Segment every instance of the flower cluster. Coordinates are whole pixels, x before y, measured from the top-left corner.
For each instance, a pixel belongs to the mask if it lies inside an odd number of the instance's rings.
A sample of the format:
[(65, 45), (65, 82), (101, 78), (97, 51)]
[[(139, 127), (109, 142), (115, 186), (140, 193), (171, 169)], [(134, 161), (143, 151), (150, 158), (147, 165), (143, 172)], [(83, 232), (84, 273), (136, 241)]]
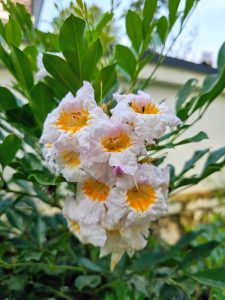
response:
[(113, 269), (125, 251), (130, 255), (146, 246), (150, 223), (167, 209), (167, 194), (169, 179), (169, 168), (162, 169), (151, 164), (146, 147), (156, 142), (154, 141), (164, 134), (168, 126), (175, 126), (179, 124), (179, 120), (168, 108), (164, 103), (156, 105), (148, 94), (139, 91), (137, 95), (133, 94), (125, 95), (114, 94), (114, 99), (117, 103), (111, 111), (110, 117), (97, 104), (94, 97), (94, 91), (90, 83), (84, 82), (83, 86), (77, 93), (76, 98), (70, 93), (60, 102), (59, 106), (48, 115), (44, 125), (43, 133), (40, 141), (47, 146), (46, 159), (49, 166), (57, 174), (62, 174), (68, 182), (77, 182), (77, 191), (75, 197), (68, 197), (63, 208), (63, 212), (68, 221), (70, 230), (84, 243), (89, 243), (100, 247), (100, 257), (111, 253), (111, 268)]

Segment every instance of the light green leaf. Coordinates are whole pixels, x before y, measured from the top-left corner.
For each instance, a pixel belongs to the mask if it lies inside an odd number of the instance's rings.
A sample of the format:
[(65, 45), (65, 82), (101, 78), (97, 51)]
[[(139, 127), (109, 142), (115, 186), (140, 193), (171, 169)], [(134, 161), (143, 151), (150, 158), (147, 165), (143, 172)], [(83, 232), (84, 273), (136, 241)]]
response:
[(102, 30), (109, 22), (110, 21), (111, 21), (113, 17), (113, 13), (106, 12), (106, 13), (102, 15), (101, 19), (98, 23), (95, 30), (96, 31), (98, 35), (100, 35)]
[(0, 162), (3, 167), (4, 167), (10, 163), (13, 159), (20, 148), (22, 143), (21, 139), (14, 134), (9, 134), (3, 141), (0, 145)]
[(62, 27), (61, 28), (59, 36), (59, 40), (60, 48), (64, 55), (67, 60), (71, 65), (78, 78), (81, 79), (83, 78), (82, 71), (82, 66), (83, 60), (86, 54), (85, 40), (84, 39), (85, 22), (83, 19), (76, 17), (75, 16), (71, 14), (65, 21)]
[(224, 289), (225, 287), (225, 267), (220, 267), (222, 268), (215, 268), (211, 269), (201, 272), (193, 274), (191, 274), (192, 278), (201, 283), (207, 286)]
[(138, 52), (139, 49), (141, 45), (143, 38), (143, 29), (142, 22), (138, 14), (130, 10), (129, 10), (126, 16), (126, 30), (129, 37), (136, 52)]
[(19, 25), (15, 19), (10, 16), (9, 15), (9, 19), (5, 26), (5, 37), (6, 41), (10, 44), (11, 43), (16, 44), (14, 45), (19, 46), (22, 40), (22, 36), (21, 29)]
[(94, 288), (100, 285), (101, 281), (101, 277), (98, 275), (89, 275), (83, 276), (81, 275), (76, 278), (74, 283), (77, 288), (81, 291), (84, 287)]
[(52, 91), (45, 84), (41, 82), (40, 82), (32, 89), (31, 94), (31, 98), (30, 103), (33, 114), (40, 128), (42, 129), (44, 121), (45, 121), (47, 114), (53, 110), (56, 106), (57, 104), (54, 100)]
[(136, 66), (136, 60), (133, 54), (129, 48), (125, 46), (121, 45), (116, 45), (116, 48), (115, 55), (118, 62), (118, 65), (131, 77), (129, 78), (133, 78), (135, 72)]
[(75, 95), (77, 91), (77, 90), (81, 85), (81, 84), (77, 76), (73, 71), (70, 66), (66, 61), (61, 58), (57, 56), (48, 54), (44, 54), (43, 57), (43, 62), (47, 71), (58, 81), (66, 87), (70, 91)]

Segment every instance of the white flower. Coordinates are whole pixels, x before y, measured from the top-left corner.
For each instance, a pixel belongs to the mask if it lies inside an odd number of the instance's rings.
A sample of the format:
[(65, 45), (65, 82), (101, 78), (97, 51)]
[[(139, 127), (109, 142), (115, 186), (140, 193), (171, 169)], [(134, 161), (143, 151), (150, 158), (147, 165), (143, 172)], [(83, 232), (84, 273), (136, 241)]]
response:
[(98, 224), (86, 224), (79, 220), (79, 210), (77, 202), (72, 198), (68, 198), (65, 203), (63, 210), (64, 215), (67, 219), (70, 230), (76, 235), (81, 242), (85, 244), (90, 243), (96, 246), (104, 246), (106, 239), (106, 233), (102, 226)]
[(146, 246), (147, 242), (147, 238), (149, 235), (149, 221), (144, 221), (144, 222), (128, 226), (122, 226), (122, 224), (118, 224), (116, 229), (111, 230), (107, 230), (106, 233), (107, 238), (104, 246), (100, 247), (100, 257), (111, 254), (111, 270), (113, 270), (120, 259), (125, 252), (130, 256), (132, 256), (136, 250), (141, 250)]
[(106, 204), (107, 208), (107, 215), (105, 218), (111, 227), (118, 222), (122, 220), (126, 226), (132, 224), (145, 220), (152, 221), (158, 218), (167, 208), (167, 192), (169, 181), (169, 168), (161, 169), (152, 165), (144, 164), (139, 166), (137, 171), (134, 176), (124, 174), (117, 178), (116, 187), (112, 189), (110, 197)]
[(170, 109), (163, 103), (157, 104), (153, 101), (149, 95), (139, 90), (138, 95), (132, 94), (124, 95), (114, 94), (114, 99), (117, 101), (117, 105), (111, 111), (113, 117), (117, 120), (134, 126), (136, 133), (145, 140), (149, 143), (154, 143), (154, 139), (161, 137), (165, 132), (168, 126), (176, 126), (180, 124), (180, 121)]
[(106, 204), (109, 198), (111, 193), (112, 187), (115, 183), (115, 177), (106, 176), (98, 179), (91, 177), (86, 178), (82, 183), (78, 183), (77, 188), (76, 198), (77, 204), (77, 211), (78, 219), (82, 222), (86, 224), (100, 224), (103, 218), (106, 213)]
[(141, 154), (145, 154), (146, 151), (143, 139), (138, 136), (132, 129), (129, 125), (116, 122), (116, 119), (110, 119), (101, 124), (102, 126), (93, 131), (91, 136), (90, 147), (88, 151), (84, 151), (83, 155), (88, 162), (90, 167), (94, 163), (108, 163), (111, 167), (115, 167), (120, 168), (122, 172), (133, 175), (137, 169), (137, 156)]
[(49, 113), (46, 119), (44, 125), (44, 129), (40, 141), (43, 144), (56, 142), (58, 138), (62, 135), (67, 135), (72, 139), (70, 143), (76, 143), (80, 147), (88, 149), (90, 145), (90, 138), (89, 136), (92, 130), (104, 120), (108, 119), (108, 118), (100, 107), (98, 107), (95, 101), (94, 96), (94, 91), (90, 83), (84, 81), (84, 85), (78, 91), (76, 97), (75, 97), (70, 93), (67, 94), (64, 99), (60, 102), (59, 106)]

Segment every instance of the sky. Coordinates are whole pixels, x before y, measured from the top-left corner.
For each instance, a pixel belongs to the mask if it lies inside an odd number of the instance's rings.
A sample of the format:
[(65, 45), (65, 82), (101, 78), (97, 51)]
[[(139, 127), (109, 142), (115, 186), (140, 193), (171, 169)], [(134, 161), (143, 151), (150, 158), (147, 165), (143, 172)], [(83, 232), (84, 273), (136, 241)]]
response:
[[(216, 65), (216, 59), (220, 47), (225, 40), (225, 0), (200, 0), (200, 1), (190, 18), (185, 29), (175, 44), (173, 49), (168, 55), (195, 62), (200, 63), (208, 57), (212, 58), (213, 64)], [(56, 2), (60, 8), (66, 7), (70, 2), (72, 0), (45, 0), (40, 20), (39, 28), (44, 31), (52, 30), (50, 25), (53, 18), (57, 15), (57, 11), (54, 6), (54, 2)], [(87, 5), (96, 4), (106, 11), (110, 10), (111, 6), (111, 0), (86, 0)], [(117, 19), (122, 12), (128, 10), (130, 5), (130, 0), (123, 0), (119, 8), (115, 11)], [(120, 36), (121, 40), (120, 43), (126, 44), (130, 43), (125, 34), (124, 21), (120, 20), (118, 27), (121, 28)]]

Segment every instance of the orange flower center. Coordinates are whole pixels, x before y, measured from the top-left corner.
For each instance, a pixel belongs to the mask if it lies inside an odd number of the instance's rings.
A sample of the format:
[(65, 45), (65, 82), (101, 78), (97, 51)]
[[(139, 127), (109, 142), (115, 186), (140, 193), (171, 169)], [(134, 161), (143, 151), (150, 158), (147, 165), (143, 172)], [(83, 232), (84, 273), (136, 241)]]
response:
[(79, 130), (83, 127), (87, 126), (87, 123), (90, 118), (89, 116), (89, 112), (85, 110), (84, 111), (83, 107), (81, 111), (72, 112), (68, 113), (69, 112), (62, 111), (58, 119), (55, 124), (60, 127), (60, 129), (65, 131), (69, 131), (73, 133), (77, 132)]
[(144, 105), (140, 103), (135, 102), (137, 101), (133, 101), (130, 106), (131, 106), (131, 107), (136, 113), (145, 114), (160, 114), (160, 111), (156, 105), (150, 102), (145, 105)]
[(82, 188), (84, 193), (85, 194), (91, 198), (91, 200), (101, 202), (106, 200), (108, 196), (110, 190), (109, 186), (104, 183), (91, 178), (85, 181)]
[(77, 152), (69, 150), (64, 150), (60, 153), (60, 157), (64, 163), (64, 164), (69, 166), (74, 167), (78, 166), (80, 163), (80, 154)]
[(129, 136), (126, 132), (121, 132), (120, 134), (114, 137), (110, 137), (104, 136), (101, 141), (102, 144), (105, 152), (120, 152), (124, 150), (130, 146), (131, 144), (131, 140)]
[(156, 198), (156, 193), (155, 191), (150, 185), (146, 184), (138, 184), (136, 188), (136, 186), (128, 190), (126, 195), (127, 197), (127, 202), (130, 207), (134, 209), (138, 212), (143, 212), (145, 211), (155, 202)]

